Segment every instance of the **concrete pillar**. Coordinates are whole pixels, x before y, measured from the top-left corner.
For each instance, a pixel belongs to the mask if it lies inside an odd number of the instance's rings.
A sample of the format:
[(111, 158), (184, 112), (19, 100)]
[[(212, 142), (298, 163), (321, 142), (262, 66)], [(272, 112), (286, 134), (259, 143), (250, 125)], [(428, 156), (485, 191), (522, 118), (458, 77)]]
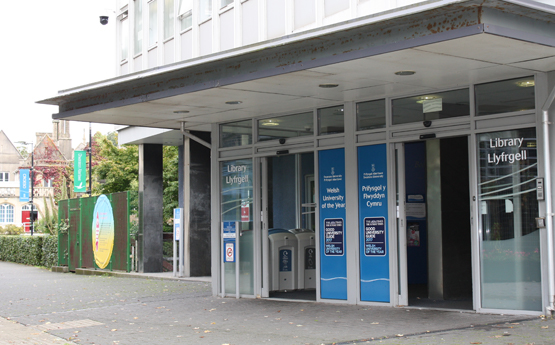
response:
[[(210, 180), (211, 176), (210, 159), (211, 154), (209, 149), (189, 138), (184, 138), (184, 145), (179, 147), (179, 206), (184, 209), (184, 275), (190, 277), (211, 275), (211, 191)], [(210, 133), (204, 132), (191, 132), (196, 136), (210, 143)]]
[(139, 231), (138, 237), (139, 245), (138, 249), (139, 261), (139, 272), (162, 272), (163, 265), (163, 146), (159, 144), (140, 144), (139, 149)]

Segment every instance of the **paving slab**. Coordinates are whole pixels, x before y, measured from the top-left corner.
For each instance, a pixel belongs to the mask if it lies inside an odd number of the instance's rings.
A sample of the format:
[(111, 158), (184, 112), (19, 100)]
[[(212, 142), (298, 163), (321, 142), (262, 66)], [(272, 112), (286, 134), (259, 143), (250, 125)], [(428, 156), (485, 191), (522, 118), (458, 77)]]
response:
[(396, 344), (512, 344), (549, 344), (546, 339), (555, 339), (555, 324), (553, 320), (543, 320), (535, 316), (484, 314), (438, 310), (426, 310), (385, 307), (275, 300), (223, 298), (212, 296), (210, 283), (203, 281), (167, 280), (105, 275), (81, 275), (51, 272), (43, 269), (10, 263), (0, 262), (0, 316), (25, 327), (31, 332), (41, 332), (79, 344), (273, 344), (354, 344), (373, 343)]

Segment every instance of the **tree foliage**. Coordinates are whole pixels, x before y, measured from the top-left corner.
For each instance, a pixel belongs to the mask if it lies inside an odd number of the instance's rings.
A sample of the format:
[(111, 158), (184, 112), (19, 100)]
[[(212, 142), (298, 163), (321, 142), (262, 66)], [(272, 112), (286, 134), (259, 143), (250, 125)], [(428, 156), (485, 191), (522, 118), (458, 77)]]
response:
[[(118, 147), (114, 142), (98, 132), (94, 137), (92, 148), (93, 148), (93, 173), (97, 182), (93, 188), (94, 194), (106, 194), (131, 190), (136, 190), (138, 185), (136, 182), (138, 179), (138, 147), (135, 145), (125, 145)], [(117, 140), (117, 134), (115, 136)]]
[[(93, 156), (93, 194), (106, 194), (127, 191), (131, 191), (134, 196), (138, 191), (138, 147), (135, 145), (124, 145), (120, 147), (117, 146), (117, 133), (109, 133), (106, 137), (98, 132), (94, 137), (92, 146)], [(178, 174), (178, 147), (164, 146), (163, 151), (163, 206), (164, 228), (167, 230), (172, 229), (170, 224), (173, 217), (173, 209), (178, 207), (178, 193), (179, 189)], [(132, 202), (131, 208), (135, 209), (136, 198), (131, 197), (135, 202)]]

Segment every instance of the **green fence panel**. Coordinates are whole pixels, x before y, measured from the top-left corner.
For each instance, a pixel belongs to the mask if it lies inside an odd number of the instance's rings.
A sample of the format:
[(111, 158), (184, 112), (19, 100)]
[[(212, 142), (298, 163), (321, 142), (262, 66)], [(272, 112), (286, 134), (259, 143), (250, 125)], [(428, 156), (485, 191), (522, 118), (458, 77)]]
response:
[(80, 204), (79, 199), (69, 199), (69, 228), (68, 232), (69, 252), (68, 265), (70, 271), (75, 271), (75, 269), (80, 267), (80, 211)]
[(94, 245), (94, 238), (92, 228), (94, 208), (98, 197), (90, 197), (88, 198), (81, 198), (81, 244), (81, 263), (82, 267), (91, 268), (95, 268), (93, 247)]
[[(90, 197), (65, 200), (59, 201), (59, 222), (67, 218), (69, 226), (67, 233), (59, 233), (58, 240), (58, 259), (59, 265), (67, 265), (70, 271), (75, 271), (76, 268), (97, 268), (94, 258), (94, 250), (93, 243), (94, 239), (93, 230), (94, 211), (98, 197)], [(129, 211), (129, 192), (122, 192), (106, 195), (111, 202), (114, 218), (114, 245), (110, 262), (106, 269), (111, 270), (124, 270), (129, 272), (131, 261), (130, 256)]]
[(111, 200), (114, 217), (114, 247), (112, 257), (112, 269), (121, 270), (130, 271), (129, 225), (128, 198), (128, 192), (112, 193), (111, 196)]
[[(58, 232), (58, 266), (68, 266), (68, 257), (69, 253), (68, 244), (68, 232)], [(69, 200), (60, 200), (58, 203), (58, 223), (67, 221), (69, 210)]]

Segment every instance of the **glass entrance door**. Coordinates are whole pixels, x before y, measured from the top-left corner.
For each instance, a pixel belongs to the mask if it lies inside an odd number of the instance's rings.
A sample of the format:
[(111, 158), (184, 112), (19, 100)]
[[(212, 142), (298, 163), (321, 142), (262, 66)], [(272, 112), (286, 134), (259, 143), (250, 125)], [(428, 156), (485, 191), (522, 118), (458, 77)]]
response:
[(473, 309), (472, 289), (470, 192), (468, 142), (468, 137), (455, 137), (407, 143), (396, 144), (397, 179), (398, 233), (399, 287), (399, 305), (455, 309)]
[(316, 291), (315, 210), (314, 153), (309, 153), (260, 158), (262, 219), (260, 227), (261, 231), (262, 281), (262, 297), (312, 300), (316, 299)]

